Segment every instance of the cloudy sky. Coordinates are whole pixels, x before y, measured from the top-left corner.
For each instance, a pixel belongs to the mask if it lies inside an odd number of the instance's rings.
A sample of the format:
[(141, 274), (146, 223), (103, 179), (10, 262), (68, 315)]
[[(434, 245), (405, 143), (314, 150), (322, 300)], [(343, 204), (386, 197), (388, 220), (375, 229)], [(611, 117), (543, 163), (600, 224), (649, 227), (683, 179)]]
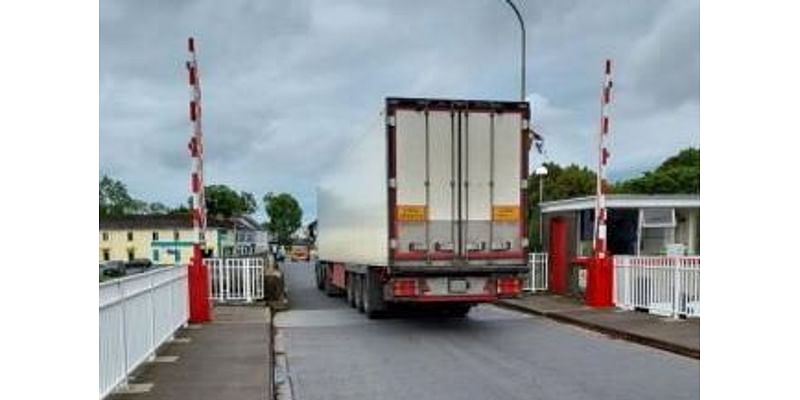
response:
[[(515, 17), (503, 0), (310, 0), (152, 1), (104, 0), (100, 2), (100, 173), (125, 181), (134, 197), (176, 206), (188, 197), (188, 177), (191, 166), (186, 146), (191, 131), (187, 120), (186, 37), (196, 36), (202, 80), (206, 158), (206, 184), (223, 183), (260, 196), (269, 191), (290, 191), (301, 201), (307, 220), (315, 214), (315, 186), (318, 177), (347, 143), (373, 125), (385, 96), (444, 97), (516, 100), (519, 95), (519, 30)], [(687, 0), (549, 1), (515, 0), (528, 26), (527, 97), (532, 102), (534, 127), (545, 136), (548, 158), (554, 162), (593, 165), (603, 59), (614, 59), (615, 102), (612, 112), (610, 176), (615, 179), (634, 176), (686, 146), (699, 146), (699, 2)], [(538, 155), (531, 165), (543, 161)]]

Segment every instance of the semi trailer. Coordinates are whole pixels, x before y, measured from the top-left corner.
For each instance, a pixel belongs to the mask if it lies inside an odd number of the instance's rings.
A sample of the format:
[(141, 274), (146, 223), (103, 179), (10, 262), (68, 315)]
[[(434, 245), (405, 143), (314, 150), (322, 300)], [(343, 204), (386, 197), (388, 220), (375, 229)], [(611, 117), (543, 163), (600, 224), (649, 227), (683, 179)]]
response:
[(528, 272), (527, 261), (528, 244), (526, 207), (530, 111), (528, 102), (410, 98), (386, 98), (380, 127), (357, 139), (337, 156), (318, 186), (317, 195), (318, 232), (317, 237), (318, 257), (315, 264), (316, 285), (330, 295), (345, 295), (349, 304), (373, 319), (395, 304), (435, 307), (456, 315), (465, 315), (473, 305), (521, 295), (523, 277)]

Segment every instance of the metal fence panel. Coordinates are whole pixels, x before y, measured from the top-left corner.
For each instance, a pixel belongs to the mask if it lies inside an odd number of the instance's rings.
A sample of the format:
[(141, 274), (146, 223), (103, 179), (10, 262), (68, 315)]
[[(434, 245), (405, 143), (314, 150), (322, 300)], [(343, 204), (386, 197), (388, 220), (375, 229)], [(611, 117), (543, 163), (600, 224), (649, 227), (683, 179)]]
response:
[(523, 289), (527, 291), (546, 291), (548, 288), (548, 253), (529, 253), (529, 262), (530, 272), (526, 281)]
[(252, 257), (248, 258), (212, 258), (204, 260), (209, 269), (211, 277), (211, 296), (213, 300), (220, 302), (251, 302), (264, 298), (264, 280), (263, 280), (265, 260), (259, 257)]
[(625, 309), (645, 309), (654, 314), (677, 317), (679, 316), (700, 317), (700, 256), (614, 256), (614, 284), (613, 293), (615, 306)]
[(176, 330), (188, 321), (188, 278), (186, 265), (160, 268), (152, 271), (99, 284), (99, 358), (100, 362), (99, 375), (99, 395), (101, 399), (126, 382), (127, 375), (149, 358), (154, 356), (156, 349), (172, 336)]

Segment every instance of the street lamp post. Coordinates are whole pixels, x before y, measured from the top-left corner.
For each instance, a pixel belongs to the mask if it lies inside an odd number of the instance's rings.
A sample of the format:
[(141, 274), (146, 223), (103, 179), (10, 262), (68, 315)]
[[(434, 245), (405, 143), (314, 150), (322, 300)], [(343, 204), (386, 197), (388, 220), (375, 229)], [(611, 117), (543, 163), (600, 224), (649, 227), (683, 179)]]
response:
[(543, 200), (543, 179), (548, 173), (547, 168), (543, 165), (538, 167), (534, 171), (535, 175), (539, 177), (539, 214), (539, 243), (541, 248), (543, 248), (543, 216), (541, 204)]
[(515, 13), (520, 25), (521, 31), (521, 83), (520, 102), (525, 100), (526, 85), (525, 81), (526, 61), (526, 36), (525, 25), (522, 17), (516, 6), (512, 0), (505, 0)]

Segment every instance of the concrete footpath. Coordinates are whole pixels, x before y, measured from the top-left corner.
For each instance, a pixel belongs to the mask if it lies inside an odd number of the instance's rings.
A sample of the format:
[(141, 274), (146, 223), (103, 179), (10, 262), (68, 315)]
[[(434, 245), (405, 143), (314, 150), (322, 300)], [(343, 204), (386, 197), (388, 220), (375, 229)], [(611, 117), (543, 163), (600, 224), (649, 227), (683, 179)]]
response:
[(110, 395), (108, 399), (121, 400), (237, 400), (270, 399), (272, 376), (270, 347), (271, 335), (270, 310), (263, 306), (241, 306), (237, 307), (215, 306), (214, 311), (214, 321), (208, 324), (192, 325), (177, 332), (176, 339), (162, 347), (154, 361), (146, 363), (134, 373), (127, 390)]
[(665, 318), (642, 312), (625, 311), (614, 308), (599, 309), (586, 306), (578, 300), (574, 298), (548, 294), (532, 294), (519, 299), (499, 300), (498, 305), (524, 312), (547, 317), (558, 321), (575, 325), (616, 337), (698, 359), (700, 358), (700, 318), (684, 319)]

